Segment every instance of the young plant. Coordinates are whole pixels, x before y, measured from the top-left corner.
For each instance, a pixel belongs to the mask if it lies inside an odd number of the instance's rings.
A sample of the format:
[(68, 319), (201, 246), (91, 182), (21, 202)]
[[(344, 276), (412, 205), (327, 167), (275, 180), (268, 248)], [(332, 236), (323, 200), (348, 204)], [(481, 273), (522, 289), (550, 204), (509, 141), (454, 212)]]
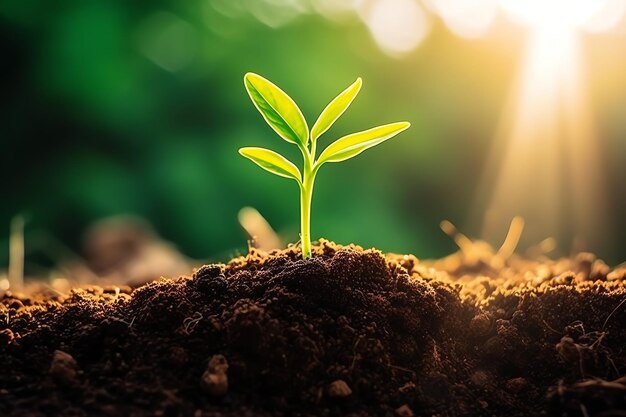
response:
[(285, 92), (265, 78), (253, 73), (247, 73), (244, 77), (245, 87), (252, 101), (270, 127), (284, 140), (297, 146), (303, 155), (303, 169), (302, 173), (294, 164), (278, 153), (267, 149), (255, 147), (246, 147), (239, 149), (239, 153), (264, 169), (279, 176), (296, 180), (300, 191), (301, 227), (301, 239), (302, 255), (305, 259), (311, 257), (310, 216), (312, 195), (315, 178), (320, 167), (327, 162), (340, 162), (356, 156), (365, 150), (386, 141), (409, 127), (411, 123), (401, 122), (388, 124), (342, 137), (328, 146), (316, 158), (316, 147), (318, 138), (329, 129), (350, 105), (360, 90), (362, 83), (360, 78), (342, 92), (325, 107), (310, 131), (302, 113), (296, 104)]

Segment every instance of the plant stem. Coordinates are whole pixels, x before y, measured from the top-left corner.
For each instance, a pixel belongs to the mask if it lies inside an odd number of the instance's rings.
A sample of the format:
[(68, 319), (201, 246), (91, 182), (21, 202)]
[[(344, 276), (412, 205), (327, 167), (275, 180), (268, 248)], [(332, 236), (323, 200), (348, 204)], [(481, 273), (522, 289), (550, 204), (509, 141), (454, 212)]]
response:
[(313, 169), (312, 155), (305, 149), (303, 150), (304, 162), (304, 166), (302, 184), (300, 188), (301, 229), (301, 233), (300, 234), (303, 259), (311, 258), (311, 244), (310, 227), (311, 209), (312, 195), (315, 176), (317, 170)]
[(300, 192), (301, 214), (301, 237), (302, 255), (305, 260), (311, 257), (310, 217), (313, 185), (307, 178)]

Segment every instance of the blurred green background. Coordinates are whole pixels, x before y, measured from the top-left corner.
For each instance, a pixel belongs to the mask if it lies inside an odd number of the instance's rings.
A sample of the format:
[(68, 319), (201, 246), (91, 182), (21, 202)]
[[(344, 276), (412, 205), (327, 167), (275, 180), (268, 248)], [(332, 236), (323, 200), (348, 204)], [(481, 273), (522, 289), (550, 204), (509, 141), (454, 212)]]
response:
[[(473, 237), (480, 235), (480, 225), (470, 214), (481, 210), (480, 186), (485, 166), (522, 58), (524, 31), (497, 18), (495, 25), (486, 35), (471, 40), (452, 33), (438, 17), (422, 6), (428, 29), (411, 50), (397, 51), (383, 49), (351, 7), (328, 11), (328, 2), (204, 0), (135, 2), (116, 0), (0, 1), (0, 34), (2, 43), (0, 137), (2, 203), (0, 207), (0, 265), (7, 264), (9, 225), (16, 213), (27, 215), (26, 246), (43, 233), (79, 251), (83, 231), (96, 219), (127, 212), (148, 219), (159, 233), (190, 257), (222, 260), (246, 251), (246, 236), (236, 217), (242, 206), (255, 206), (287, 242), (298, 241), (299, 214), (296, 184), (263, 172), (236, 153), (240, 146), (270, 147), (299, 162), (296, 148), (279, 139), (263, 121), (245, 94), (241, 77), (251, 70), (272, 80), (295, 98), (311, 126), (324, 105), (360, 75), (365, 84), (355, 103), (322, 139), (323, 147), (334, 137), (388, 122), (408, 119), (413, 127), (395, 139), (348, 162), (326, 166), (319, 174), (313, 202), (312, 235), (346, 243), (353, 242), (387, 251), (415, 253), (419, 257), (440, 257), (456, 249), (452, 241), (439, 228), (440, 221), (447, 218)], [(585, 42), (593, 112), (600, 131), (603, 163), (607, 173), (607, 200), (617, 238), (592, 249), (612, 263), (624, 261), (626, 197), (624, 190), (626, 171), (626, 42), (622, 33), (586, 36)]]

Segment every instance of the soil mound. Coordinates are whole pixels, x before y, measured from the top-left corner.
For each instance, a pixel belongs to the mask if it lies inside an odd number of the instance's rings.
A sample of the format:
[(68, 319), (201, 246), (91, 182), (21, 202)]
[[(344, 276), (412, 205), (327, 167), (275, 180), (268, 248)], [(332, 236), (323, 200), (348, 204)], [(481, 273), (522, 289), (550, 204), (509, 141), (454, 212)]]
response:
[[(504, 277), (488, 279), (479, 273), (455, 275), (457, 269), (435, 268), (412, 257), (386, 256), (376, 251), (321, 242), (311, 260), (301, 260), (296, 248), (267, 254), (253, 252), (226, 265), (206, 265), (189, 277), (160, 280), (135, 289), (94, 287), (72, 290), (69, 295), (25, 296), (5, 294), (0, 303), (0, 416), (413, 416), (625, 415), (626, 409), (626, 306), (620, 304), (626, 297), (623, 271), (606, 269), (589, 281), (593, 268), (562, 273), (556, 266), (539, 280), (510, 281), (515, 272), (510, 265)], [(508, 284), (492, 288), (490, 284), (506, 277)]]

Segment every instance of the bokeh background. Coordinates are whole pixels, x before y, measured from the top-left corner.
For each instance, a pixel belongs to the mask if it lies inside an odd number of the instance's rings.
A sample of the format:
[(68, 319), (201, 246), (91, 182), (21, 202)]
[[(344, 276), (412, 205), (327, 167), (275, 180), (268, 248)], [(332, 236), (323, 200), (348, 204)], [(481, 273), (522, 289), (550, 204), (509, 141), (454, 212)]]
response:
[[(53, 263), (65, 253), (80, 253), (85, 230), (96, 220), (119, 214), (131, 214), (146, 219), (161, 236), (191, 258), (224, 260), (247, 250), (247, 237), (236, 216), (245, 205), (255, 207), (287, 243), (298, 241), (299, 213), (295, 183), (264, 173), (236, 153), (239, 146), (268, 146), (298, 161), (297, 149), (278, 138), (265, 124), (245, 93), (241, 77), (248, 71), (260, 73), (285, 89), (301, 107), (310, 125), (328, 102), (359, 75), (365, 80), (362, 91), (351, 108), (320, 141), (325, 145), (338, 136), (396, 120), (410, 120), (412, 129), (351, 161), (325, 166), (318, 177), (313, 203), (312, 236), (425, 257), (440, 257), (455, 250), (454, 242), (439, 229), (440, 220), (448, 219), (471, 237), (481, 238), (481, 213), (488, 209), (485, 175), (498, 176), (489, 169), (522, 64), (528, 33), (524, 25), (509, 18), (495, 0), (434, 1), (404, 0), (159, 0), (150, 2), (71, 0), (53, 1), (0, 1), (0, 41), (2, 46), (0, 118), (0, 184), (3, 192), (0, 207), (0, 266), (8, 263), (9, 225), (16, 215), (25, 215), (26, 269)], [(598, 151), (605, 189), (602, 199), (608, 210), (601, 216), (613, 234), (588, 247), (611, 263), (624, 262), (626, 241), (626, 22), (618, 13), (609, 30), (580, 30), (588, 105), (598, 135), (592, 146)], [(571, 232), (558, 236), (562, 254), (570, 251)], [(624, 9), (618, 0), (614, 10)]]

